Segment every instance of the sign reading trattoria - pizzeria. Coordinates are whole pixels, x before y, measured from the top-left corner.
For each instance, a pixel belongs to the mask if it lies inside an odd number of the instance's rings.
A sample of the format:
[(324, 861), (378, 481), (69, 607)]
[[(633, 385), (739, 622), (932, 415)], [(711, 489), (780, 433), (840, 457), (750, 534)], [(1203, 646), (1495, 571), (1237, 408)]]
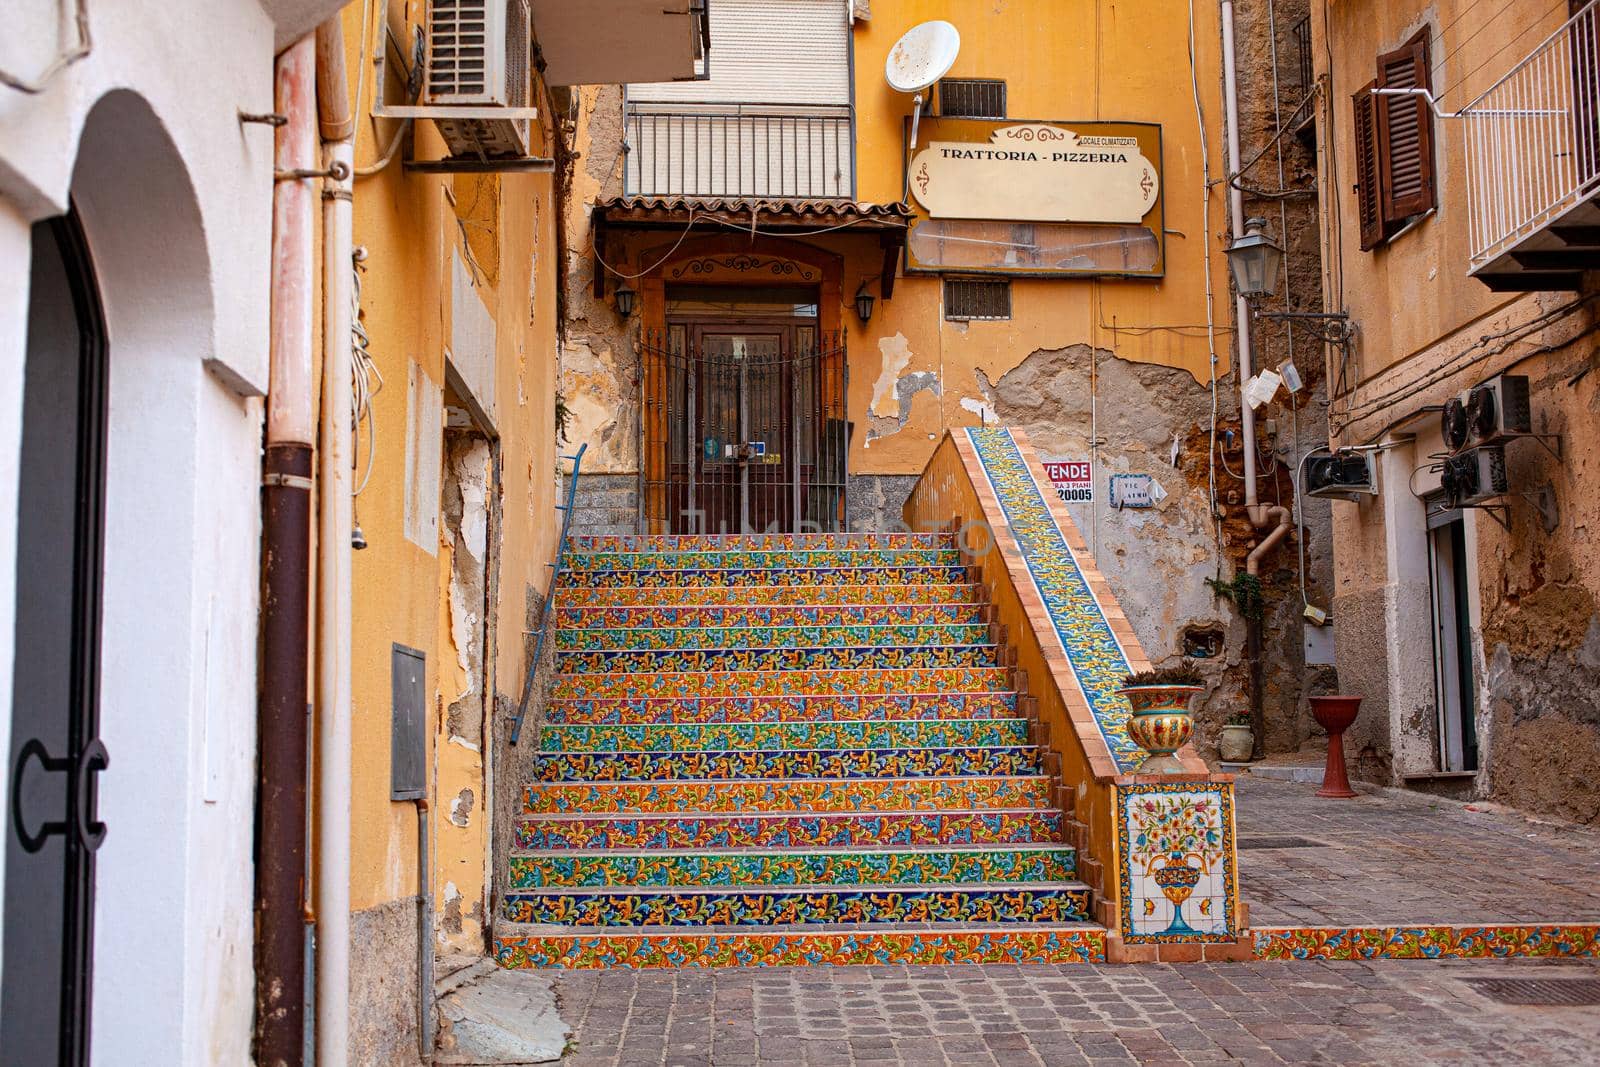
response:
[(918, 204), (933, 218), (1124, 224), (1139, 224), (1157, 203), (1161, 184), (1158, 162), (1148, 157), (1141, 142), (1149, 137), (1054, 124), (1030, 123), (996, 126), (986, 141), (933, 140), (917, 151), (909, 166), (909, 186)]

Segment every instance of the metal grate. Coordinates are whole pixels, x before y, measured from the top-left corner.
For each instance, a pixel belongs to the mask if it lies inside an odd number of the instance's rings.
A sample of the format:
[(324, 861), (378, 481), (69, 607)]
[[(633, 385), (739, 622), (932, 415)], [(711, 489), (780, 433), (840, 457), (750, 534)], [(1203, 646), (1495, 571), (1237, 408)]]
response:
[(1600, 978), (1558, 979), (1530, 978), (1470, 978), (1464, 980), (1475, 992), (1499, 1003), (1526, 1006), (1589, 1006), (1600, 1005)]
[(1328, 847), (1324, 843), (1302, 837), (1292, 836), (1258, 836), (1239, 838), (1237, 847), (1240, 851), (1256, 849), (1287, 849)]
[(428, 78), (430, 95), (435, 98), (485, 93), (487, 86), (487, 13), (485, 0), (432, 0), (428, 10)]
[(960, 279), (947, 279), (944, 284), (944, 317), (948, 320), (1004, 320), (1012, 318), (1010, 281), (999, 281)]
[(1003, 119), (1007, 114), (1006, 81), (996, 79), (961, 79), (947, 78), (939, 81), (938, 102), (940, 116), (949, 117), (986, 118)]

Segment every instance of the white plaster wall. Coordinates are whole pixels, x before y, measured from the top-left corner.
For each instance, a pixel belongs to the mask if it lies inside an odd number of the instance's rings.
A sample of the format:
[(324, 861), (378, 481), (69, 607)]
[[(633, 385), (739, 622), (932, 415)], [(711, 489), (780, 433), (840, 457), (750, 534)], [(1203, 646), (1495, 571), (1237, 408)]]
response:
[[(31, 222), (65, 211), (70, 193), (78, 199), (107, 310), (111, 365), (101, 732), (112, 758), (101, 780), (101, 814), (111, 828), (98, 860), (92, 1040), (94, 1062), (119, 1065), (248, 1063), (253, 999), (251, 934), (261, 402), (267, 379), (272, 128), (238, 123), (238, 111), (271, 111), (274, 49), (342, 6), (332, 0), (261, 4), (254, 0), (167, 0), (163, 4), (92, 3), (94, 50), (33, 97), (0, 89), (0, 532), (0, 704), (0, 752), (9, 741), (17, 482)], [(12, 20), (0, 38), (0, 64), (26, 76), (45, 67), (66, 34), (49, 17)], [(273, 24), (280, 7), (294, 23)]]

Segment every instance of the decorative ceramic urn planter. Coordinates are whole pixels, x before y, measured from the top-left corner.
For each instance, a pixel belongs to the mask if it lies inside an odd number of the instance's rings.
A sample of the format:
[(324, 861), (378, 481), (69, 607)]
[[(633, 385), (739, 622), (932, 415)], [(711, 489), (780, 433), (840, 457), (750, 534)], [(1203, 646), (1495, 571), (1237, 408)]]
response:
[(1204, 689), (1200, 686), (1184, 685), (1128, 686), (1117, 691), (1128, 700), (1132, 711), (1128, 724), (1130, 738), (1151, 754), (1138, 769), (1139, 774), (1183, 773), (1183, 767), (1174, 754), (1189, 740), (1193, 730), (1193, 723), (1189, 708), (1192, 698)]
[(1245, 762), (1250, 760), (1254, 746), (1254, 737), (1252, 727), (1248, 724), (1234, 724), (1230, 723), (1223, 726), (1218, 744), (1219, 753), (1222, 760), (1229, 762)]
[(1352, 798), (1359, 795), (1350, 788), (1345, 762), (1343, 744), (1343, 734), (1356, 719), (1362, 697), (1346, 695), (1326, 695), (1309, 697), (1314, 718), (1328, 733), (1327, 757), (1322, 787), (1317, 791), (1317, 796), (1335, 798)]

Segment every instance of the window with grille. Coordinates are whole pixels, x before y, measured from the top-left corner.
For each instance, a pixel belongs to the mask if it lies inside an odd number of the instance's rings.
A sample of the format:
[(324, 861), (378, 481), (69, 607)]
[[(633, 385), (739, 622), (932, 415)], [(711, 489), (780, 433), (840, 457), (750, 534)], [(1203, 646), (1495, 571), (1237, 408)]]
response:
[(944, 317), (948, 320), (1005, 320), (1011, 318), (1011, 285), (1009, 281), (961, 279), (946, 279), (944, 283)]
[(1374, 96), (1372, 89), (1430, 89), (1428, 30), (1424, 28), (1398, 49), (1377, 57), (1377, 78), (1357, 92), (1353, 100), (1357, 206), (1362, 250), (1370, 250), (1384, 243), (1416, 217), (1434, 209), (1436, 202), (1432, 129), (1433, 113), (1426, 99), (1419, 95)]
[(1001, 119), (1007, 117), (1006, 81), (996, 79), (963, 79), (945, 78), (938, 83), (938, 113), (944, 117), (987, 118)]

